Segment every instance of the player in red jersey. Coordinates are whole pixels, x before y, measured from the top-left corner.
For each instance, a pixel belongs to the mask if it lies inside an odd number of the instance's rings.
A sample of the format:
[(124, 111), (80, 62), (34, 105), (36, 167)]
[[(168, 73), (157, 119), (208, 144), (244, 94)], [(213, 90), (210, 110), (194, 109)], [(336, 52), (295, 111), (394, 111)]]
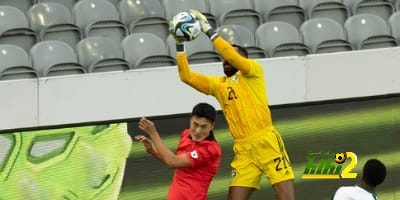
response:
[(190, 120), (190, 129), (183, 130), (181, 134), (176, 154), (171, 151), (163, 142), (153, 122), (145, 118), (140, 119), (139, 124), (139, 128), (150, 136), (151, 140), (143, 135), (137, 135), (135, 139), (142, 142), (147, 152), (165, 164), (167, 167), (175, 169), (172, 183), (169, 189), (167, 200), (206, 200), (209, 186), (218, 169), (221, 158), (221, 149), (213, 134), (213, 130), (215, 126), (216, 112), (214, 107), (205, 103), (199, 103), (193, 108)]

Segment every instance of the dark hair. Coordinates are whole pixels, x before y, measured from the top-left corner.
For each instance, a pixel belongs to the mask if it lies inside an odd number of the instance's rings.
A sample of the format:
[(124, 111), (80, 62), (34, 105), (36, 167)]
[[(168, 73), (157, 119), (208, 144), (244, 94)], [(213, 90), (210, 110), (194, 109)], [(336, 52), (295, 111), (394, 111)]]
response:
[(205, 103), (198, 103), (198, 104), (194, 106), (192, 112), (191, 116), (203, 117), (210, 121), (210, 122), (214, 123), (216, 119), (216, 111), (214, 107), (209, 104)]
[(378, 160), (376, 159), (369, 159), (365, 164), (363, 168), (363, 179), (365, 182), (367, 184), (374, 187), (382, 183), (384, 180), (386, 176), (386, 168), (384, 164)]
[(238, 49), (240, 53), (241, 54), (247, 58), (248, 58), (248, 53), (247, 49), (237, 44), (231, 44), (232, 46), (238, 48)]

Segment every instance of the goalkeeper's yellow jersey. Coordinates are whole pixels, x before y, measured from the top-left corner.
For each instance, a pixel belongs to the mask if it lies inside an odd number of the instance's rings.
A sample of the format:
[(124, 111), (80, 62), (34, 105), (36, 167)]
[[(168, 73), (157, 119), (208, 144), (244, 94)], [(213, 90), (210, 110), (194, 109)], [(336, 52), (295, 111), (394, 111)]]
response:
[[(263, 130), (272, 128), (272, 121), (267, 99), (266, 86), (262, 66), (254, 60), (245, 58), (239, 55), (231, 45), (220, 37), (217, 37), (213, 42), (215, 47), (222, 56), (230, 63), (234, 66), (240, 66), (238, 73), (230, 77), (222, 76), (206, 76), (202, 74), (190, 71), (185, 53), (177, 53), (177, 60), (180, 78), (185, 82), (201, 92), (206, 94), (215, 96), (219, 103), (222, 109), (230, 129), (232, 135), (234, 139), (246, 138), (254, 134), (258, 134)], [(245, 75), (243, 71), (249, 72)]]

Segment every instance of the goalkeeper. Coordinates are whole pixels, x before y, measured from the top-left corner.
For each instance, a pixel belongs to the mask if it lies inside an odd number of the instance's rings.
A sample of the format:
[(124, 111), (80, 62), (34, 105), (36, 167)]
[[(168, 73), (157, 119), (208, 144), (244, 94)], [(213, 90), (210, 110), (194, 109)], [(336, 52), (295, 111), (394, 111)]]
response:
[(233, 161), (231, 162), (232, 176), (230, 183), (228, 200), (244, 200), (249, 198), (253, 191), (259, 190), (261, 177), (266, 176), (275, 191), (278, 200), (291, 200), (295, 199), (293, 180), (294, 180), (294, 173), (282, 139), (278, 131), (274, 128), (268, 103), (266, 93), (266, 89), (262, 66), (256, 61), (248, 58), (246, 49), (237, 45), (231, 45), (218, 35), (209, 24), (205, 16), (196, 10), (191, 10), (201, 22), (201, 26), (202, 32), (208, 36), (217, 50), (223, 58), (223, 70), (226, 76), (209, 76), (199, 73), (190, 70), (183, 42), (176, 39), (177, 54), (176, 55), (179, 74), (181, 81), (182, 81), (195, 89), (205, 94), (214, 96), (218, 101), (222, 109), (229, 127), (231, 134), (234, 139), (234, 143), (233, 150), (235, 154)]

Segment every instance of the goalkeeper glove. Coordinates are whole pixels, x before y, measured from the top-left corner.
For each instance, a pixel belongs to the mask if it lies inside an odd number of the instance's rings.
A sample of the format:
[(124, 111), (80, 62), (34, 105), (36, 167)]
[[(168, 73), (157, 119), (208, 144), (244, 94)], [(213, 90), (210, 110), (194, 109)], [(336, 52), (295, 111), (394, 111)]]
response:
[(185, 51), (184, 44), (184, 40), (177, 37), (176, 36), (173, 32), (173, 25), (172, 21), (170, 21), (169, 26), (169, 33), (174, 37), (176, 44), (176, 51), (179, 52), (183, 52)]
[(199, 19), (200, 23), (202, 32), (206, 34), (211, 40), (215, 38), (217, 35), (217, 34), (213, 29), (211, 25), (209, 23), (206, 17), (200, 12), (196, 10), (189, 10)]

